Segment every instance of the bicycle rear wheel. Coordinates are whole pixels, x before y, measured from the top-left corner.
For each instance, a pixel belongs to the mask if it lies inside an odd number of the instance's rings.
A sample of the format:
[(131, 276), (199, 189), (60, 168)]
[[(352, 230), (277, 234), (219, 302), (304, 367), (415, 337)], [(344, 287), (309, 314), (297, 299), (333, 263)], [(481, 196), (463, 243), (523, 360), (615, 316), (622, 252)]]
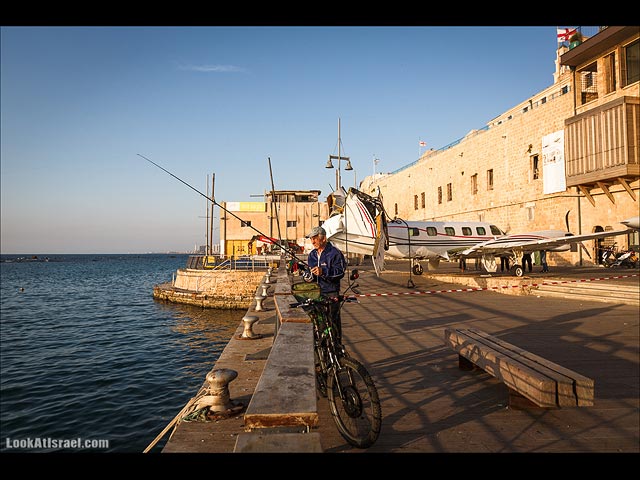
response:
[(376, 387), (367, 370), (361, 363), (353, 358), (340, 358), (341, 368), (336, 372), (331, 372), (328, 376), (327, 394), (331, 412), (339, 431), (349, 444), (359, 448), (368, 448), (377, 440), (381, 427), (381, 407)]

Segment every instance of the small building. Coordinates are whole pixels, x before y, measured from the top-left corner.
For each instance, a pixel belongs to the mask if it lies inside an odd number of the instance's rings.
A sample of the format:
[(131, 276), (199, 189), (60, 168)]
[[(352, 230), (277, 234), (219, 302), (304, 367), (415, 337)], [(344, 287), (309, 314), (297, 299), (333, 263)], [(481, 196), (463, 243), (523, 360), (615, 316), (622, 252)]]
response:
[(279, 190), (272, 192), (265, 192), (263, 202), (223, 202), (220, 217), (220, 239), (221, 255), (228, 256), (253, 255), (277, 251), (277, 245), (274, 241), (281, 242), (299, 252), (310, 250), (312, 244), (304, 237), (313, 227), (321, 225), (328, 217), (328, 207), (326, 202), (319, 201), (321, 190)]

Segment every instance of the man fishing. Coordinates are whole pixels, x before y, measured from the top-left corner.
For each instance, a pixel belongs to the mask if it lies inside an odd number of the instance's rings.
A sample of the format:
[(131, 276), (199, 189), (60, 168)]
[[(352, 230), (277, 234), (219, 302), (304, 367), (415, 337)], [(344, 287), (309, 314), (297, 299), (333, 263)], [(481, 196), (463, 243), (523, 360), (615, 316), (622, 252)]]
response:
[[(336, 297), (340, 294), (340, 283), (345, 274), (346, 268), (346, 261), (342, 252), (327, 240), (325, 228), (319, 226), (313, 228), (306, 238), (310, 239), (313, 245), (314, 249), (309, 253), (307, 262), (309, 269), (303, 273), (303, 279), (308, 283), (313, 282), (317, 283), (320, 289), (320, 295), (327, 298)], [(341, 342), (341, 335), (342, 331), (340, 313), (340, 302), (336, 300), (330, 307), (330, 313), (334, 320), (337, 331), (337, 336), (338, 342)]]

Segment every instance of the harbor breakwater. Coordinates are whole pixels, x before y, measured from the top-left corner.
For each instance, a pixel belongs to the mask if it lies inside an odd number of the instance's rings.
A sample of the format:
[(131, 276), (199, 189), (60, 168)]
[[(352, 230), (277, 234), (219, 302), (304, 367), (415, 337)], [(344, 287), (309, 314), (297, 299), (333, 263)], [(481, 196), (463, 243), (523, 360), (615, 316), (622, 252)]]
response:
[(265, 271), (214, 270), (178, 269), (171, 282), (155, 285), (153, 289), (153, 297), (157, 299), (177, 303), (189, 304), (206, 308), (233, 309), (248, 309), (255, 300), (256, 287), (264, 276)]
[(265, 286), (269, 293), (263, 298), (265, 305), (257, 309), (257, 301), (251, 305), (233, 337), (229, 341), (199, 390), (159, 437), (173, 429), (162, 453), (219, 453), (242, 452), (320, 452), (319, 420), (316, 393), (313, 348), (313, 328), (309, 317), (303, 310), (290, 307), (297, 300), (292, 294), (292, 287), (297, 281), (281, 263), (274, 271), (263, 274), (252, 292), (257, 299)]

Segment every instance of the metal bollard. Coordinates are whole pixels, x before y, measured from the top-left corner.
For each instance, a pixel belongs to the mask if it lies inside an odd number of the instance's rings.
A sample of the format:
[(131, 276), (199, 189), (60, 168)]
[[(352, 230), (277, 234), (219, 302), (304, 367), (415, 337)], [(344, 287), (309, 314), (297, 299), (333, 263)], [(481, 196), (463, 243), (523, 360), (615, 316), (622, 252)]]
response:
[(262, 338), (262, 335), (254, 333), (252, 329), (254, 324), (259, 320), (259, 316), (253, 316), (245, 315), (243, 318), (244, 327), (244, 331), (240, 337), (242, 339), (257, 339)]
[(262, 284), (264, 285), (261, 285), (263, 290), (261, 295), (263, 296), (261, 297), (265, 297), (267, 296), (267, 292), (270, 286)]
[(235, 370), (227, 369), (215, 369), (207, 373), (206, 380), (209, 384), (209, 391), (210, 397), (209, 402), (211, 402), (210, 411), (215, 412), (220, 412), (228, 410), (234, 407), (234, 404), (231, 402), (228, 384), (236, 378), (238, 374)]
[(270, 273), (267, 273), (265, 276), (264, 282), (265, 284), (269, 284), (270, 282)]
[(257, 295), (255, 296), (256, 304), (255, 311), (263, 311), (264, 309), (262, 305), (263, 300), (266, 298), (261, 295)]

